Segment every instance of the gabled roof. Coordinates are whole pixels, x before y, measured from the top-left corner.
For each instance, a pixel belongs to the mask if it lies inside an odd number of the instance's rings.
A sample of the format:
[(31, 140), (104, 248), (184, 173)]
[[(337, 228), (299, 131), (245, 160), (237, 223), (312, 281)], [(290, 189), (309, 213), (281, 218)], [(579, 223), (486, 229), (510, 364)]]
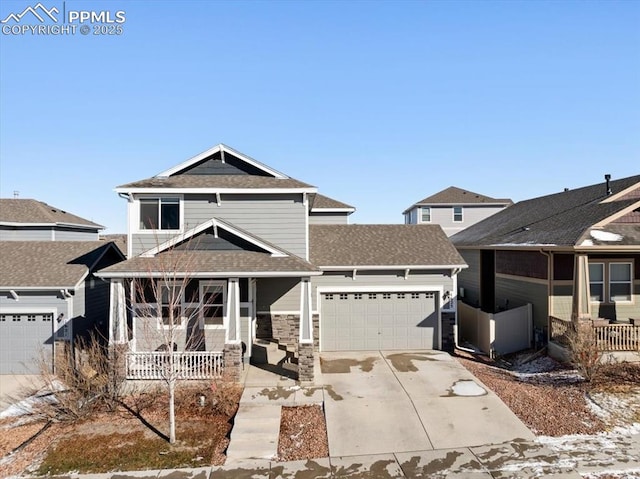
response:
[(105, 228), (103, 226), (37, 200), (31, 199), (0, 199), (0, 225), (11, 226), (45, 225), (58, 226), (69, 226), (80, 228), (95, 230), (100, 230)]
[(451, 241), (457, 246), (577, 246), (589, 235), (592, 228), (599, 228), (609, 218), (626, 210), (632, 211), (635, 207), (640, 206), (640, 201), (631, 194), (623, 195), (618, 194), (634, 187), (640, 188), (640, 175), (611, 181), (610, 185), (613, 195), (607, 195), (605, 184), (601, 183), (519, 202), (452, 236)]
[(309, 192), (314, 192), (315, 188), (307, 184), (297, 180), (245, 175), (180, 175), (166, 178), (151, 178), (122, 185), (116, 188), (116, 192), (127, 192), (138, 189), (170, 190), (201, 189), (232, 190), (237, 189), (309, 189)]
[(175, 276), (204, 277), (250, 276), (254, 277), (263, 276), (272, 277), (276, 276), (295, 277), (317, 275), (321, 272), (310, 263), (296, 256), (276, 257), (266, 253), (246, 251), (217, 251), (171, 250), (160, 253), (153, 257), (135, 257), (123, 262), (102, 269), (96, 276), (108, 278), (115, 277), (161, 277)]
[(376, 267), (388, 268), (392, 267), (405, 268), (415, 267), (436, 268), (467, 267), (464, 260), (450, 242), (439, 225), (341, 225), (309, 225), (310, 243), (310, 261), (322, 268), (337, 267), (337, 268)]
[(403, 212), (405, 213), (417, 206), (444, 205), (476, 205), (480, 204), (509, 205), (514, 202), (510, 199), (497, 199), (476, 193), (453, 186), (451, 186), (439, 192), (415, 203)]
[(315, 187), (294, 179), (223, 144), (220, 144), (150, 178), (121, 185), (116, 188), (116, 192), (127, 193), (149, 190), (156, 192), (172, 192), (176, 190), (199, 192), (209, 189), (218, 192), (233, 192), (247, 189), (256, 190), (293, 190), (301, 192), (314, 193), (318, 190)]
[(106, 252), (112, 248), (122, 256), (112, 242), (98, 241), (0, 241), (0, 287), (4, 289), (17, 289), (21, 288), (36, 289), (73, 289), (95, 267)]
[(355, 211), (355, 207), (326, 196), (319, 194), (315, 194), (313, 200), (312, 199), (311, 211), (338, 211), (353, 212)]

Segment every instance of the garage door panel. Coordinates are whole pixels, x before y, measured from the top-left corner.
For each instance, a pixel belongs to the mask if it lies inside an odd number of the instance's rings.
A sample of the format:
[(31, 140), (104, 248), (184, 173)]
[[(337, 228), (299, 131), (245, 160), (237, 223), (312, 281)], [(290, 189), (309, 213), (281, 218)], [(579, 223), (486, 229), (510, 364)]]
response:
[(333, 300), (326, 299), (326, 294), (322, 295), (321, 315), (322, 349), (326, 351), (339, 350), (356, 350), (396, 349), (400, 350), (415, 349), (432, 349), (438, 346), (438, 315), (435, 294), (426, 292), (414, 293), (350, 293), (333, 294)]
[(33, 374), (39, 372), (39, 366), (40, 358), (44, 355), (45, 359), (51, 356), (52, 352), (53, 338), (52, 334), (53, 328), (53, 314), (33, 313), (0, 313), (0, 374)]

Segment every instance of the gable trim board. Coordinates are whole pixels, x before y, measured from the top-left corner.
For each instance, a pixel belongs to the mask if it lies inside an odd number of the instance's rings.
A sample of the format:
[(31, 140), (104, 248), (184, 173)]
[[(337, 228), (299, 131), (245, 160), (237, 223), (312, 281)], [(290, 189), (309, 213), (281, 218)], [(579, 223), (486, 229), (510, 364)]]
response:
[(147, 193), (152, 194), (169, 194), (173, 195), (182, 194), (214, 194), (218, 193), (223, 194), (244, 194), (249, 193), (253, 194), (292, 193), (316, 193), (318, 189), (314, 187), (282, 188), (235, 188), (209, 187), (195, 188), (197, 187), (181, 188), (153, 187), (149, 188), (135, 187), (131, 188), (127, 187), (119, 187), (114, 190), (118, 193), (141, 194)]
[(171, 168), (157, 174), (156, 177), (168, 177), (176, 174), (206, 159), (216, 153), (221, 152), (222, 156), (222, 160), (224, 163), (224, 154), (225, 152), (229, 153), (248, 164), (265, 172), (276, 178), (288, 178), (288, 176), (260, 162), (221, 143)]
[[(592, 229), (599, 229), (603, 228), (610, 223), (627, 214), (640, 208), (640, 201), (639, 201), (624, 208), (612, 215), (596, 223), (592, 227)], [(608, 198), (603, 201), (603, 203), (613, 201)], [(629, 189), (631, 191), (636, 188), (633, 187)]]
[(183, 233), (181, 233), (153, 248), (141, 254), (142, 257), (151, 257), (176, 245), (193, 237), (213, 226), (214, 230), (220, 228), (268, 252), (274, 257), (286, 257), (290, 255), (280, 249), (268, 244), (255, 236), (216, 218), (211, 219)]

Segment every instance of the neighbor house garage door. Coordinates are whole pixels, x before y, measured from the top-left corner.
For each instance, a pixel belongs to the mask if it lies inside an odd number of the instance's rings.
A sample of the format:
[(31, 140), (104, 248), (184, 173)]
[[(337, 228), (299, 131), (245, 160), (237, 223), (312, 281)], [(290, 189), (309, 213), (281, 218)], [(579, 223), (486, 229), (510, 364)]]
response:
[(0, 374), (33, 374), (39, 372), (38, 363), (43, 354), (50, 356), (52, 352), (53, 342), (52, 338), (53, 324), (53, 313), (0, 313)]
[(321, 298), (320, 322), (321, 326), (321, 350), (326, 351), (391, 350), (434, 349), (439, 347), (439, 325), (436, 292), (415, 292), (357, 293), (322, 293)]

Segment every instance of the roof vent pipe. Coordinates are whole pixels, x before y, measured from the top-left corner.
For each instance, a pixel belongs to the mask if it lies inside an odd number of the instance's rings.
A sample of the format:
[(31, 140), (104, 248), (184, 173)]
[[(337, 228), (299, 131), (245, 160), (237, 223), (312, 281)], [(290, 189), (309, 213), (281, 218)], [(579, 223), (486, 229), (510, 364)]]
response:
[(605, 177), (606, 185), (606, 194), (607, 196), (612, 194), (612, 191), (610, 185), (611, 175), (609, 174), (605, 174), (604, 179)]

